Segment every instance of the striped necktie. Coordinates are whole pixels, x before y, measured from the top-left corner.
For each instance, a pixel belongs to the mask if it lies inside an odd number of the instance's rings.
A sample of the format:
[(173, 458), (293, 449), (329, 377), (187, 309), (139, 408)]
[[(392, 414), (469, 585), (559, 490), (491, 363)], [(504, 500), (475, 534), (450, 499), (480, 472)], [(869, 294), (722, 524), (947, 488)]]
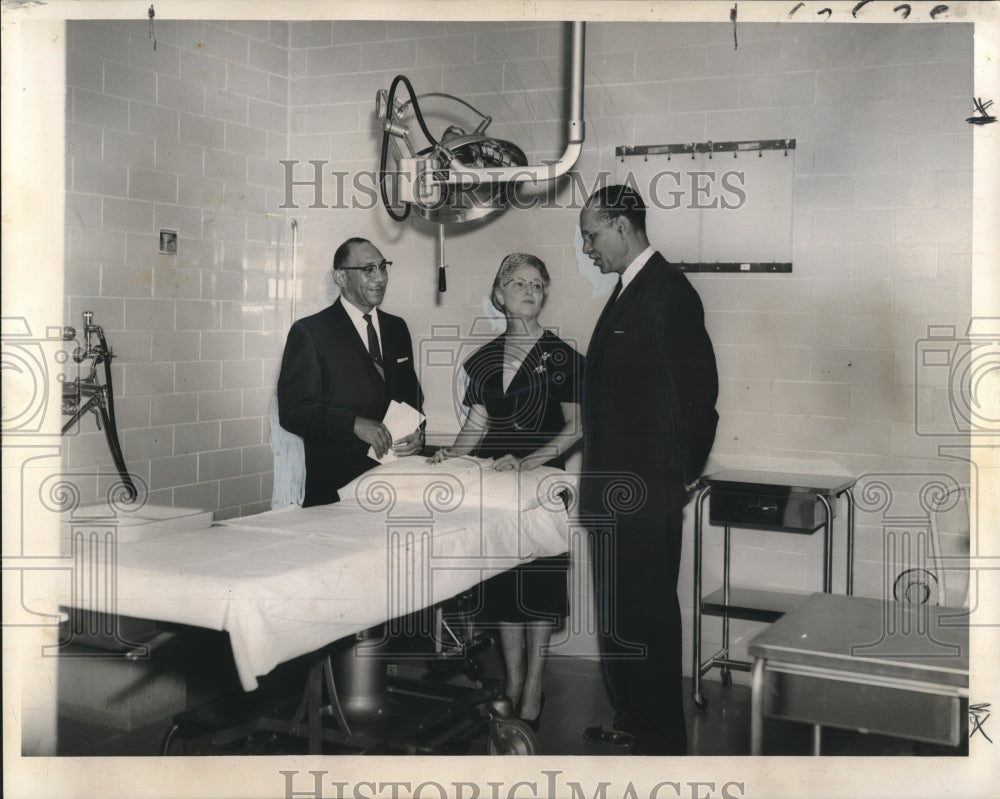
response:
[(384, 379), (384, 369), (381, 351), (377, 334), (372, 321), (371, 314), (367, 313), (363, 315), (367, 325), (368, 349), (374, 363), (381, 377)]

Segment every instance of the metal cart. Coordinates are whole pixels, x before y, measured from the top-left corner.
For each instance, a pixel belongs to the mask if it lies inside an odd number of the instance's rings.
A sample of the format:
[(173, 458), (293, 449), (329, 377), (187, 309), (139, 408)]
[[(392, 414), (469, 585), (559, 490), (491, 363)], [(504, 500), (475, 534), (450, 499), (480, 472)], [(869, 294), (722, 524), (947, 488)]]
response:
[[(701, 692), (701, 677), (713, 667), (721, 668), (724, 685), (732, 683), (731, 670), (751, 671), (752, 662), (730, 658), (730, 618), (772, 622), (801, 602), (809, 594), (730, 586), (731, 529), (735, 527), (810, 535), (823, 528), (823, 593), (832, 593), (832, 561), (833, 527), (837, 499), (843, 495), (847, 500), (846, 595), (853, 592), (854, 502), (851, 490), (857, 479), (850, 477), (731, 469), (701, 477), (695, 501), (694, 547), (693, 695), (696, 706), (703, 708), (708, 704)], [(724, 527), (723, 586), (706, 597), (702, 592), (702, 562), (704, 506), (708, 499), (710, 507), (710, 524)], [(702, 660), (702, 618), (704, 614), (722, 617), (722, 646), (713, 656)]]

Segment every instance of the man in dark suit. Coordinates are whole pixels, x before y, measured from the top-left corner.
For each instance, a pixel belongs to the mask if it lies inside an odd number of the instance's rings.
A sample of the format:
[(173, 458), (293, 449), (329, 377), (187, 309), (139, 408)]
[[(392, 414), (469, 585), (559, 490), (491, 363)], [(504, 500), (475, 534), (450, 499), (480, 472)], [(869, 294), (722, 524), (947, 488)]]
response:
[(422, 428), (393, 442), (382, 420), (392, 399), (422, 410), (423, 397), (414, 368), (411, 337), (404, 320), (377, 309), (384, 299), (391, 264), (369, 240), (351, 237), (338, 248), (333, 258), (333, 278), (342, 295), (325, 310), (294, 322), (287, 337), (277, 387), (280, 424), (304, 439), (306, 467), (304, 507), (339, 501), (337, 489), (378, 464), (367, 455), (370, 446), (380, 458), (391, 448), (399, 456), (417, 453), (423, 446)]
[(713, 347), (705, 328), (702, 301), (681, 270), (651, 248), (645, 230), (645, 205), (638, 193), (628, 186), (607, 186), (592, 194), (579, 217), (584, 251), (604, 273), (618, 272), (619, 283), (597, 322), (587, 351), (582, 404), (584, 442), (581, 487), (581, 515), (590, 532), (602, 668), (615, 713), (611, 727), (587, 727), (583, 737), (615, 746), (628, 746), (633, 754), (685, 754), (687, 740), (683, 710), (681, 621), (677, 590), (684, 507), (708, 457), (716, 434), (718, 378)]

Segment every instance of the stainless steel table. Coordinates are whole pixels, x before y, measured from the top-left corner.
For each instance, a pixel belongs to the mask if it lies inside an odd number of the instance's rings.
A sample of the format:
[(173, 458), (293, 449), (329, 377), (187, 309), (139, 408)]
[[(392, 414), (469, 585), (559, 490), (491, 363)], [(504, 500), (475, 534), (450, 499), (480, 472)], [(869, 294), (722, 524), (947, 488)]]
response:
[[(731, 683), (730, 669), (750, 671), (752, 661), (735, 659), (730, 656), (730, 618), (771, 622), (796, 606), (807, 596), (808, 592), (775, 591), (766, 587), (730, 586), (730, 556), (732, 527), (809, 535), (823, 529), (823, 592), (831, 592), (833, 583), (832, 568), (833, 526), (838, 497), (846, 496), (846, 594), (853, 593), (854, 502), (851, 490), (856, 478), (842, 475), (825, 475), (729, 469), (702, 476), (695, 501), (694, 547), (693, 690), (694, 703), (701, 709), (708, 705), (701, 692), (701, 676), (714, 667), (721, 668), (723, 684)], [(711, 524), (724, 527), (723, 552), (723, 586), (705, 597), (702, 590), (704, 504), (709, 499)], [(702, 615), (722, 616), (722, 646), (714, 655), (702, 660)]]
[(968, 708), (969, 659), (967, 610), (829, 594), (815, 593), (754, 638), (748, 648), (753, 659), (751, 713), (751, 754), (762, 755), (764, 718), (777, 718), (813, 724), (813, 754), (820, 754), (822, 726), (858, 730), (918, 741), (955, 746), (962, 740)]

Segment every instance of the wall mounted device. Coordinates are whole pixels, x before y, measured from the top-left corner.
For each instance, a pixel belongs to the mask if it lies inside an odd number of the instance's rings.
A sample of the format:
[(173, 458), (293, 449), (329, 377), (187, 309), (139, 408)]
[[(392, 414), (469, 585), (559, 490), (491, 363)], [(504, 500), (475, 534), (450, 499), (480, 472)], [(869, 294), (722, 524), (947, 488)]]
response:
[[(72, 358), (78, 364), (90, 360), (88, 374), (63, 383), (62, 400), (62, 413), (71, 418), (65, 422), (61, 432), (64, 436), (76, 425), (87, 412), (93, 412), (98, 429), (103, 428), (113, 460), (130, 499), (136, 499), (139, 493), (126, 466), (117, 431), (112, 384), (111, 362), (115, 354), (109, 347), (102, 327), (93, 323), (93, 311), (84, 311), (84, 344), (75, 348)], [(67, 326), (63, 328), (63, 341), (74, 341), (77, 333), (73, 327)], [(104, 383), (99, 380), (97, 367), (104, 364)]]
[(178, 235), (177, 231), (164, 229), (159, 231), (159, 252), (171, 255), (176, 255), (178, 246)]
[[(569, 119), (567, 123), (567, 142), (563, 153), (556, 161), (530, 166), (522, 149), (512, 142), (486, 136), (486, 130), (493, 119), (459, 98), (443, 93), (416, 95), (408, 78), (398, 74), (387, 89), (377, 92), (376, 114), (383, 131), (379, 167), (380, 194), (387, 213), (396, 221), (404, 221), (413, 209), (421, 217), (442, 226), (438, 232), (439, 256), (438, 291), (445, 291), (444, 225), (481, 219), (505, 209), (513, 184), (529, 183), (536, 184), (556, 179), (572, 168), (581, 153), (584, 139), (583, 107), (584, 22), (571, 22), (571, 34)], [(419, 102), (428, 98), (444, 98), (472, 112), (478, 118), (471, 132), (457, 124), (450, 125), (437, 137), (428, 126)], [(396, 97), (400, 85), (406, 90), (410, 98), (404, 102)], [(413, 122), (424, 142), (414, 143)]]

